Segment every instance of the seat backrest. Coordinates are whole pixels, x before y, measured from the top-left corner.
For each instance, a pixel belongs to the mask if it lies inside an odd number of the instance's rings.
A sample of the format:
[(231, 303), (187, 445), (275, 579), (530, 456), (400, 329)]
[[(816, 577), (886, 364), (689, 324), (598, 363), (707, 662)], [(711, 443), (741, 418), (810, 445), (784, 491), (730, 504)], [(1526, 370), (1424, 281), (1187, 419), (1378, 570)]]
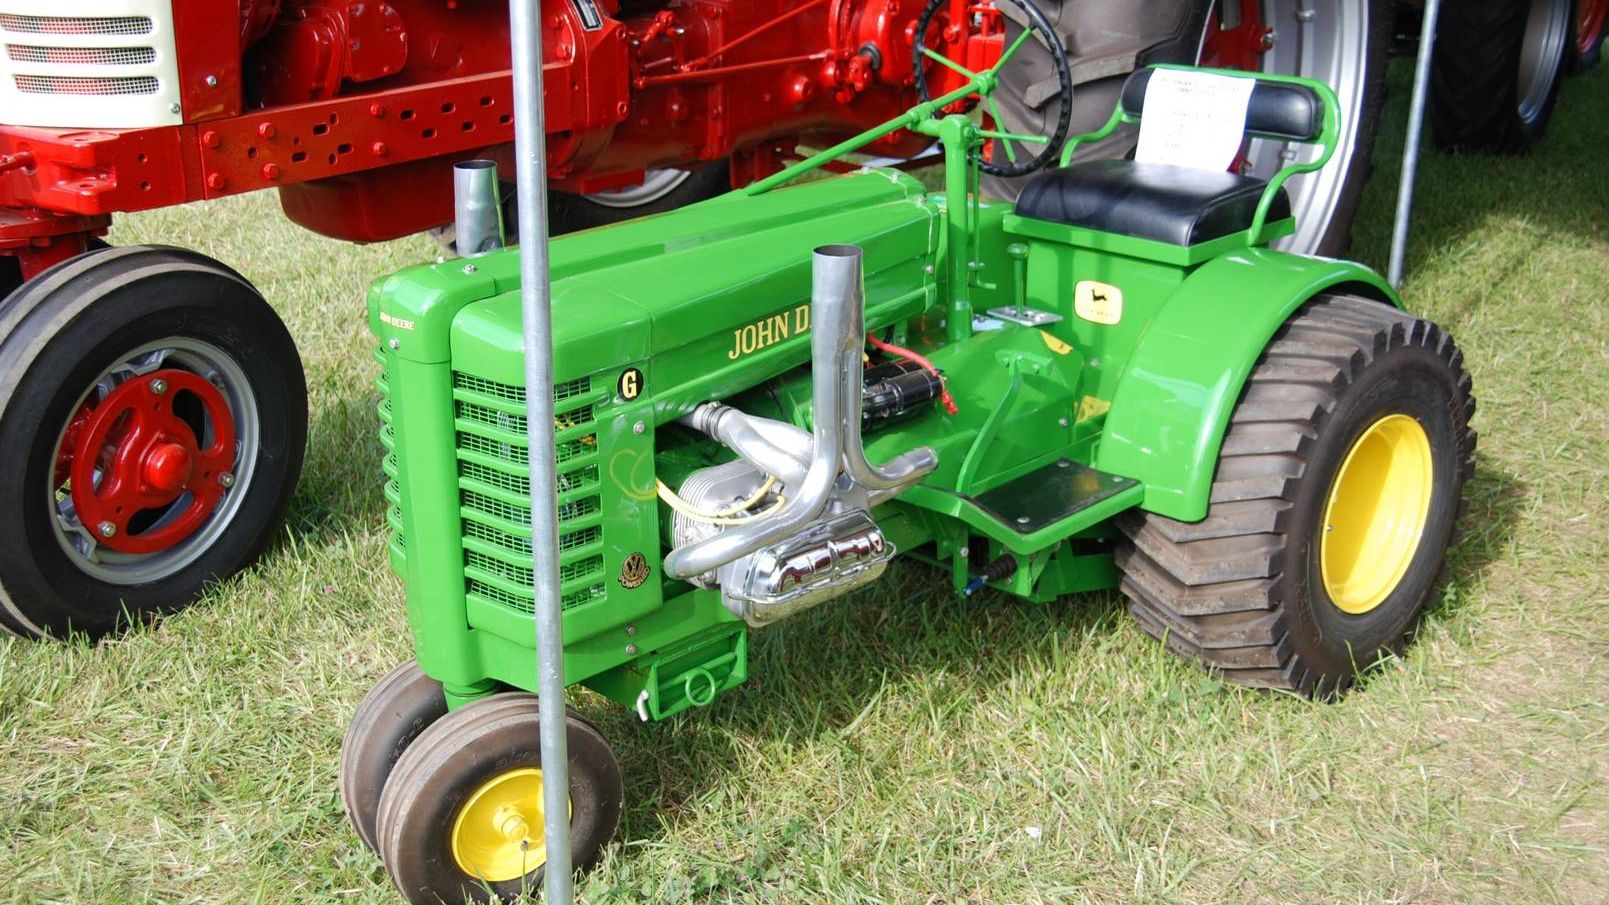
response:
[(1333, 90), (1327, 84), (1302, 77), (1160, 64), (1138, 70), (1129, 76), (1109, 120), (1097, 131), (1068, 138), (1060, 156), (1060, 165), (1066, 168), (1080, 145), (1108, 138), (1120, 125), (1140, 122), (1153, 73), (1160, 68), (1198, 71), (1255, 82), (1248, 98), (1244, 133), (1249, 136), (1309, 144), (1319, 149), (1306, 161), (1293, 157), (1269, 179), (1246, 237), (1249, 244), (1261, 239), (1269, 214), (1285, 182), (1295, 175), (1317, 171), (1331, 160), (1340, 131), (1339, 103)]
[[(1325, 118), (1324, 101), (1315, 90), (1305, 85), (1257, 78), (1248, 101), (1246, 119), (1246, 133), (1262, 137), (1313, 143), (1322, 135)], [(1125, 81), (1120, 100), (1121, 111), (1129, 118), (1142, 118), (1148, 85), (1156, 69), (1147, 67), (1137, 70)]]

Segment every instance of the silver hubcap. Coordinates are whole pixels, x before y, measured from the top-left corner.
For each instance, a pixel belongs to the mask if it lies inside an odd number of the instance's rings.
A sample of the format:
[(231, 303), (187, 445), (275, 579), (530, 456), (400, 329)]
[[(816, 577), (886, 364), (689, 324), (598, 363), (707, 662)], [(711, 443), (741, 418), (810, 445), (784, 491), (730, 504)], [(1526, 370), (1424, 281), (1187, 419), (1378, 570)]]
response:
[(642, 185), (584, 195), (588, 200), (600, 205), (613, 208), (630, 208), (646, 205), (662, 199), (684, 183), (692, 175), (689, 171), (677, 169), (651, 169), (646, 171)]
[[(254, 396), (241, 366), (219, 347), (191, 338), (174, 338), (142, 346), (102, 372), (71, 409), (74, 414), (87, 402), (102, 399), (122, 382), (166, 367), (186, 370), (205, 378), (223, 393), (235, 421), (238, 449), (232, 479), (212, 515), (194, 532), (167, 549), (147, 554), (130, 554), (111, 550), (100, 543), (104, 526), (83, 524), (72, 502), (70, 481), (58, 485), (53, 474), (48, 477), (46, 492), (54, 516), (51, 527), (59, 545), (76, 567), (91, 577), (114, 585), (135, 585), (161, 580), (187, 567), (210, 548), (233, 521), (253, 479), (262, 430)], [(184, 494), (159, 515), (146, 530), (158, 528), (189, 506), (190, 495)], [(57, 436), (55, 449), (61, 450), (68, 426), (64, 424)], [(96, 469), (98, 487), (102, 472)]]
[[(1287, 185), (1296, 222), (1296, 232), (1276, 245), (1299, 253), (1316, 250), (1338, 208), (1347, 175), (1356, 157), (1367, 78), (1369, 0), (1265, 0), (1261, 3), (1262, 23), (1274, 29), (1271, 46), (1262, 55), (1262, 71), (1303, 76), (1330, 84), (1340, 101), (1341, 130), (1332, 160), (1320, 171), (1291, 178)], [(1248, 156), (1252, 173), (1266, 180), (1291, 161), (1315, 159), (1319, 151), (1308, 146), (1265, 139), (1253, 139)], [(1217, 14), (1209, 15), (1209, 28), (1215, 27)]]
[(1522, 47), (1518, 83), (1518, 116), (1528, 125), (1534, 124), (1541, 116), (1553, 86), (1558, 79), (1567, 49), (1572, 4), (1567, 0), (1532, 0), (1527, 19), (1525, 40)]

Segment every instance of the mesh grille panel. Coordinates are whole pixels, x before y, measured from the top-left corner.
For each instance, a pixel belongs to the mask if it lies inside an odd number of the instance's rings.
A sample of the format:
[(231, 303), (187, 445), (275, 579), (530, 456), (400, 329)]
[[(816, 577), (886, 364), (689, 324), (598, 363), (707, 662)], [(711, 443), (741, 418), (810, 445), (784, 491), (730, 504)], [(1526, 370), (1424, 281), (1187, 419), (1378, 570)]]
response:
[[(524, 389), (467, 374), (454, 373), (454, 416), (466, 426), (479, 425), (494, 437), (466, 429), (455, 433), (459, 451), (460, 501), (466, 516), (462, 521), (463, 535), (481, 549), (465, 549), (465, 565), (476, 574), (466, 576), (466, 592), (483, 600), (527, 614), (532, 613), (530, 540), (484, 522), (490, 519), (513, 526), (530, 526), (530, 508), (525, 502), (511, 503), (473, 486), (496, 488), (523, 501), (529, 490), (527, 446), (511, 439), (525, 436), (528, 419), (511, 408), (524, 408)], [(603, 541), (603, 531), (598, 525), (575, 526), (576, 521), (597, 516), (601, 511), (598, 464), (594, 461), (577, 460), (596, 452), (597, 438), (590, 430), (596, 416), (595, 403), (574, 398), (591, 392), (592, 378), (580, 378), (555, 386), (556, 428), (561, 431), (586, 432), (581, 437), (560, 442), (555, 449), (559, 492), (566, 497), (559, 507), (560, 552), (579, 551)], [(562, 566), (560, 580), (566, 584), (587, 583), (586, 587), (569, 591), (562, 600), (566, 609), (606, 597), (602, 553)], [(495, 574), (505, 585), (483, 580)]]
[(17, 88), (22, 93), (76, 95), (138, 95), (157, 94), (159, 87), (159, 81), (153, 76), (101, 77), (41, 75), (17, 74), (12, 77)]
[(11, 14), (0, 14), (0, 30), (18, 33), (68, 35), (129, 35), (150, 34), (154, 28), (151, 18), (140, 16), (108, 17), (61, 17)]
[(152, 63), (155, 59), (155, 49), (150, 47), (98, 48), (51, 47), (27, 45), (7, 45), (7, 57), (16, 62), (85, 65), (139, 65)]

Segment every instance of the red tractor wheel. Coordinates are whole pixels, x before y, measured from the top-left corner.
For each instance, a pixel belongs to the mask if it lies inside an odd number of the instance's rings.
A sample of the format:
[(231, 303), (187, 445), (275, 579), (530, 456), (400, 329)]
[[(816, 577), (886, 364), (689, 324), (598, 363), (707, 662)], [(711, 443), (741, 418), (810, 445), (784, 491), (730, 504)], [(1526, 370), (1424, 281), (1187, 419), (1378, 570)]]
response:
[(1576, 31), (1576, 48), (1574, 65), (1577, 70), (1584, 69), (1594, 65), (1598, 62), (1609, 21), (1609, 0), (1578, 0)]
[(244, 278), (210, 259), (178, 249), (131, 247), (89, 252), (49, 269), (14, 293), (0, 315), (0, 460), (12, 463), (14, 479), (0, 485), (0, 624), (25, 636), (102, 635), (140, 617), (179, 609), (198, 596), (207, 582), (233, 574), (253, 561), (278, 529), (300, 469), (306, 430), (306, 390), (294, 343), (276, 315)]

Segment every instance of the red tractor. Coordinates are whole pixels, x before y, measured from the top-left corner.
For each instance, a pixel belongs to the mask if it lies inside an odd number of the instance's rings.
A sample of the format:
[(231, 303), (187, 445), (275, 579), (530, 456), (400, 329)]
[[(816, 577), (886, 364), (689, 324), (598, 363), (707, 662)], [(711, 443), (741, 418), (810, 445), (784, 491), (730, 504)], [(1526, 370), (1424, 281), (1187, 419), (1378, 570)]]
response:
[[(513, 174), (507, 5), (494, 0), (0, 0), (0, 453), (16, 477), (0, 486), (0, 626), (28, 635), (101, 634), (141, 614), (185, 606), (207, 582), (247, 566), (275, 535), (299, 473), (306, 430), (306, 395), (298, 355), (281, 321), (248, 281), (224, 264), (178, 248), (104, 248), (111, 215), (276, 187), (288, 218), (323, 235), (368, 243), (444, 226), (452, 217), (452, 164), (489, 156)], [(916, 102), (914, 35), (925, 16), (924, 44), (977, 71), (1020, 29), (1015, 6), (983, 0), (546, 0), (543, 24), (552, 231), (560, 232), (675, 207), (779, 171), (801, 143), (821, 146), (885, 120)], [(1017, 132), (1042, 132), (1069, 107), (1074, 132), (1100, 125), (1128, 73), (1151, 62), (1184, 62), (1310, 76), (1335, 88), (1347, 128), (1329, 165), (1288, 185), (1302, 230), (1283, 243), (1298, 250), (1332, 254), (1343, 249), (1364, 182), (1383, 96), (1393, 8), (1390, 0), (1038, 0), (1068, 50), (1073, 91), (1063, 93), (1042, 44), (1033, 41), (985, 114)], [(1237, 167), (1270, 174), (1307, 150), (1261, 138), (1247, 143)], [(901, 131), (871, 149), (886, 159), (921, 156), (929, 140)], [(1601, 32), (1606, 0), (1579, 0), (1584, 28)], [(1133, 146), (1123, 130), (1085, 153), (1119, 157)], [(929, 65), (924, 83), (944, 92), (950, 71)], [(1533, 0), (1540, 22), (1573, 0)], [(1014, 179), (989, 178), (992, 194), (1015, 197)]]

